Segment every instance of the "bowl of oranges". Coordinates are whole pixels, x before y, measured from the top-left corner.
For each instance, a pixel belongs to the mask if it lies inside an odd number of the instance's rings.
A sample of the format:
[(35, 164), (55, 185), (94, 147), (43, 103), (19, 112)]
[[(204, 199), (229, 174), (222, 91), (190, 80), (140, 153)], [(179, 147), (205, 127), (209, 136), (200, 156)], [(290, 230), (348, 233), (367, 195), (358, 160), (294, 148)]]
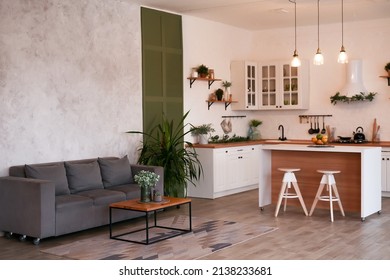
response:
[(317, 134), (316, 136), (312, 137), (311, 141), (315, 144), (318, 145), (324, 145), (328, 144), (328, 136), (324, 134)]

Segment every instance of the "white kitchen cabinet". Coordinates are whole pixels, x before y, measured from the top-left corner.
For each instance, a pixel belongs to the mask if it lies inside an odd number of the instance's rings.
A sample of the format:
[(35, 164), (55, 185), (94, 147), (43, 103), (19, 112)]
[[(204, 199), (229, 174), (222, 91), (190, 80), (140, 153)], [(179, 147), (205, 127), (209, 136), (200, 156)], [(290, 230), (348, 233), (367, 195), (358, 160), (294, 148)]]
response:
[(259, 64), (260, 78), (260, 87), (261, 92), (259, 95), (260, 99), (259, 106), (259, 110), (284, 110), (305, 109), (309, 109), (309, 65), (308, 61), (302, 61), (302, 65), (299, 67), (291, 67), (289, 62), (272, 62)]
[(259, 106), (258, 105), (258, 70), (256, 62), (240, 61), (232, 61), (230, 66), (232, 87), (231, 85), (231, 94), (233, 95), (233, 99), (238, 101), (236, 103), (231, 104), (233, 110), (257, 110)]
[(382, 196), (390, 197), (390, 149), (388, 150), (382, 150), (381, 157), (382, 155), (381, 170), (381, 184)]
[(260, 163), (259, 150), (259, 145), (253, 145), (249, 146), (242, 146), (223, 148), (195, 148), (204, 171), (204, 177), (199, 180), (196, 187), (189, 185), (188, 192), (188, 196), (193, 197), (210, 198), (212, 199), (252, 189), (258, 188)]

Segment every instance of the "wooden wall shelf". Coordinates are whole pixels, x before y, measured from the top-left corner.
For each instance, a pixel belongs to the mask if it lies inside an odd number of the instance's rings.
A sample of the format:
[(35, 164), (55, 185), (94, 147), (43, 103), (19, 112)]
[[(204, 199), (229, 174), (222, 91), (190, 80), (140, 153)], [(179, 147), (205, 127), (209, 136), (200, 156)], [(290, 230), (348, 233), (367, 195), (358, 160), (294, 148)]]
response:
[(193, 77), (189, 77), (187, 78), (190, 82), (190, 88), (191, 88), (193, 83), (197, 80), (202, 81), (207, 81), (208, 83), (208, 89), (210, 89), (210, 86), (216, 81), (222, 81), (222, 79), (213, 79), (207, 78)]
[(221, 100), (221, 101), (216, 100), (214, 101), (206, 100), (206, 101), (208, 104), (208, 110), (209, 110), (211, 106), (215, 103), (224, 103), (225, 105), (225, 110), (226, 110), (228, 106), (232, 103), (236, 103), (239, 101), (225, 101)]

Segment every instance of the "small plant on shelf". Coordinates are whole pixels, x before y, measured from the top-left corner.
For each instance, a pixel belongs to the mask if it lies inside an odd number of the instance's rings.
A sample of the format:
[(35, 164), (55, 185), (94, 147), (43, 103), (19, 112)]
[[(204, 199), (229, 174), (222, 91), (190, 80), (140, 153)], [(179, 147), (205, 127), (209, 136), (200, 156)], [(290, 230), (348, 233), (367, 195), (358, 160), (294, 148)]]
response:
[(196, 70), (199, 76), (199, 77), (204, 78), (206, 78), (207, 77), (209, 72), (209, 68), (203, 64), (199, 65), (201, 66), (198, 66)]
[(222, 85), (225, 89), (226, 90), (233, 85), (232, 84), (232, 83), (228, 81), (224, 81), (223, 80)]
[(389, 77), (390, 75), (390, 62), (389, 62), (385, 65), (384, 69), (387, 71)]
[(221, 101), (223, 97), (224, 92), (223, 91), (222, 89), (218, 88), (215, 92), (215, 94), (217, 98), (218, 101)]

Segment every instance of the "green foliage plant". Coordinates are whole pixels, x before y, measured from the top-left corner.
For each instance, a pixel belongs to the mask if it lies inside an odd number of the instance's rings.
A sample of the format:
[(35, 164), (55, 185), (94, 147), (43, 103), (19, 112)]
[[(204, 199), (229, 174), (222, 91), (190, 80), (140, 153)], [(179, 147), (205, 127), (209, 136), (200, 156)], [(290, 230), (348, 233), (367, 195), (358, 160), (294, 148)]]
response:
[(185, 136), (193, 131), (193, 127), (185, 132), (185, 130), (189, 125), (184, 122), (189, 113), (189, 110), (177, 124), (163, 116), (161, 123), (152, 128), (150, 132), (132, 131), (126, 133), (143, 134), (143, 140), (142, 145), (139, 149), (140, 155), (138, 160), (138, 164), (161, 166), (164, 168), (164, 192), (166, 196), (182, 197), (186, 197), (188, 184), (196, 186), (196, 182), (203, 174), (203, 168), (193, 145), (189, 142), (184, 140)]
[(209, 69), (208, 67), (203, 64), (202, 64), (198, 66), (196, 70), (200, 77), (203, 77), (208, 75)]
[(222, 100), (222, 98), (224, 93), (222, 89), (218, 88), (215, 92), (216, 97), (217, 95), (217, 100)]
[(384, 69), (388, 72), (390, 71), (390, 62), (389, 62), (385, 65)]
[(372, 101), (377, 93), (375, 92), (371, 92), (367, 94), (366, 95), (363, 91), (359, 94), (354, 95), (350, 97), (343, 95), (341, 95), (338, 91), (335, 95), (330, 97), (331, 103), (334, 105), (336, 105), (338, 101), (339, 102), (349, 103), (357, 101)]
[(249, 126), (254, 127), (256, 127), (262, 124), (262, 121), (256, 119), (252, 119), (251, 121), (250, 119)]
[(214, 132), (215, 130), (216, 129), (212, 128), (212, 124), (211, 123), (209, 124), (203, 124), (199, 126), (192, 126), (191, 134), (192, 136), (196, 136), (204, 134), (207, 134), (211, 132)]

